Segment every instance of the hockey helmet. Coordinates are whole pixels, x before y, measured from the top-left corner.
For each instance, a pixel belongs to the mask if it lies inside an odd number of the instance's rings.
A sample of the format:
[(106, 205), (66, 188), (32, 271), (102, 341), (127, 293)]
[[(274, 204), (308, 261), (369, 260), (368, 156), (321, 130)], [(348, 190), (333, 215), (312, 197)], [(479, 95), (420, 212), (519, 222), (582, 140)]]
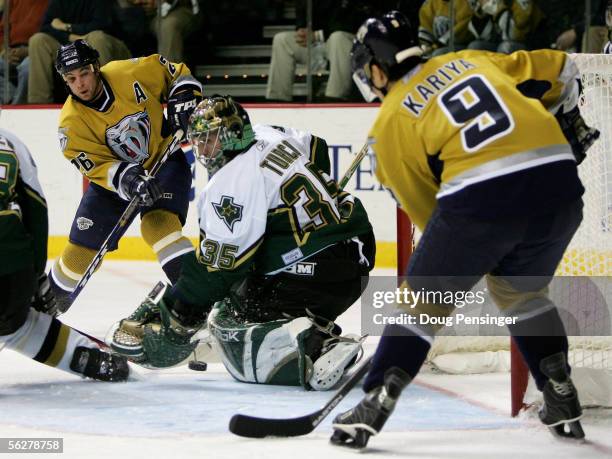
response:
[(373, 101), (377, 96), (372, 90), (374, 86), (372, 82), (370, 65), (373, 63), (378, 65), (392, 81), (398, 80), (412, 68), (422, 61), (423, 52), (418, 42), (418, 29), (410, 23), (409, 19), (399, 11), (390, 11), (381, 17), (367, 19), (358, 30), (351, 51), (351, 60), (353, 79), (364, 97), (369, 102)]
[(203, 99), (198, 105), (190, 117), (188, 129), (188, 137), (195, 149), (196, 156), (201, 163), (210, 170), (210, 165), (221, 157), (223, 152), (239, 152), (250, 146), (255, 137), (248, 114), (244, 108), (229, 96), (214, 95)]
[(78, 39), (71, 43), (60, 47), (57, 53), (55, 61), (55, 68), (60, 75), (64, 75), (66, 73), (75, 69), (83, 67), (90, 64), (99, 64), (99, 54), (97, 50), (90, 46), (86, 40)]

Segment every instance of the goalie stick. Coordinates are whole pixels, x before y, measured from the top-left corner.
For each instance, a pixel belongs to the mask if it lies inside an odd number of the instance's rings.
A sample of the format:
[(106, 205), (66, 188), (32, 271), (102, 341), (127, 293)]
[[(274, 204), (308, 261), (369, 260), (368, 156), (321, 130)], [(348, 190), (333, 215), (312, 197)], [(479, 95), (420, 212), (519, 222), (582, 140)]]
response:
[[(72, 303), (74, 302), (102, 261), (112, 243), (116, 242), (122, 229), (130, 225), (139, 208), (138, 202), (137, 198), (133, 198), (128, 205), (94, 257), (87, 268), (81, 279), (69, 297)], [(150, 176), (155, 176), (161, 167), (173, 151), (180, 140), (183, 136), (183, 132), (180, 128), (174, 134), (172, 139), (164, 151), (162, 156), (153, 167), (150, 172)]]
[(372, 357), (368, 357), (356, 371), (352, 373), (346, 381), (328, 402), (320, 409), (310, 414), (301, 417), (280, 419), (263, 418), (237, 414), (232, 417), (229, 424), (229, 430), (236, 435), (251, 438), (263, 438), (268, 436), (285, 437), (291, 437), (305, 435), (313, 431), (345, 397), (351, 390), (362, 378), (370, 368)]

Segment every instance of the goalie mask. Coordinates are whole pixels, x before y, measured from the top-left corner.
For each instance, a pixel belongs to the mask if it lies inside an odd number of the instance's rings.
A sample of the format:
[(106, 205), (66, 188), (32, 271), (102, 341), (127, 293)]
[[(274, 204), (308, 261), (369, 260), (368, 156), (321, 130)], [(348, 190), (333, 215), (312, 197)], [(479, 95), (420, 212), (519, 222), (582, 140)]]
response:
[(212, 96), (201, 101), (191, 115), (188, 130), (188, 137), (194, 148), (194, 152), (199, 162), (205, 166), (211, 176), (213, 174), (226, 164), (228, 158), (223, 153), (240, 152), (249, 147), (255, 139), (249, 116), (242, 106), (234, 101), (230, 96)]
[(368, 18), (359, 29), (354, 40), (351, 52), (351, 63), (353, 75), (353, 79), (366, 101), (371, 102), (378, 97), (372, 89), (376, 89), (385, 94), (385, 88), (378, 88), (372, 83), (371, 64), (376, 64), (382, 69), (391, 81), (399, 80), (405, 73), (421, 62), (423, 52), (418, 43), (417, 28), (413, 26), (405, 15), (398, 11), (392, 11), (379, 18)]

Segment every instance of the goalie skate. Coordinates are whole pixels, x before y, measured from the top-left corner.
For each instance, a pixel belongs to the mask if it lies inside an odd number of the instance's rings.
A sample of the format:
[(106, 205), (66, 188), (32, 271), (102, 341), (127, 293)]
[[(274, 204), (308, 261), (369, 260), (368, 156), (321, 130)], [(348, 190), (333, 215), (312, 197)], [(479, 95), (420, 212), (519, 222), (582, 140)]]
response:
[(314, 362), (312, 373), (308, 381), (309, 384), (313, 390), (328, 390), (334, 387), (340, 380), (345, 372), (357, 362), (359, 354), (362, 349), (362, 342), (365, 337), (360, 338), (355, 335), (347, 335), (346, 337), (334, 338), (330, 339), (328, 344), (324, 347), (321, 356)]

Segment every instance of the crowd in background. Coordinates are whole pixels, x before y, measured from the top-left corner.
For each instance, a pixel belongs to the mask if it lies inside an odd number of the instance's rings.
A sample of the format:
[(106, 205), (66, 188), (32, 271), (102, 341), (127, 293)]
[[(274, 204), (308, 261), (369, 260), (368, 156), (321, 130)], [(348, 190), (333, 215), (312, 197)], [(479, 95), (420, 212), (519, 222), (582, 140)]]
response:
[[(0, 23), (0, 102), (15, 104), (44, 104), (63, 101), (67, 94), (52, 65), (59, 46), (83, 37), (99, 51), (101, 63), (159, 52), (174, 62), (186, 62), (192, 67), (200, 63), (215, 63), (210, 51), (214, 46), (262, 43), (262, 27), (266, 24), (288, 23), (282, 14), (289, 7), (295, 7), (295, 30), (277, 33), (272, 40), (272, 49), (267, 81), (266, 100), (292, 101), (296, 65), (307, 62), (307, 0), (219, 0), (214, 3), (206, 0), (10, 0), (8, 48), (4, 44), (4, 26)], [(572, 52), (600, 53), (607, 40), (608, 31), (605, 24), (606, 0), (590, 0), (590, 18), (585, 15), (587, 1), (549, 0), (454, 0), (453, 24), (449, 0), (312, 0), (311, 71), (327, 71), (328, 77), (320, 101), (342, 101), (359, 100), (351, 79), (349, 52), (356, 29), (366, 18), (394, 9), (402, 10), (419, 29), (419, 39), (428, 56), (436, 56), (453, 50), (476, 49), (508, 53), (523, 49), (555, 48)], [(5, 61), (9, 67), (8, 94), (4, 95)], [(0, 6), (4, 13), (6, 0), (0, 0)]]

